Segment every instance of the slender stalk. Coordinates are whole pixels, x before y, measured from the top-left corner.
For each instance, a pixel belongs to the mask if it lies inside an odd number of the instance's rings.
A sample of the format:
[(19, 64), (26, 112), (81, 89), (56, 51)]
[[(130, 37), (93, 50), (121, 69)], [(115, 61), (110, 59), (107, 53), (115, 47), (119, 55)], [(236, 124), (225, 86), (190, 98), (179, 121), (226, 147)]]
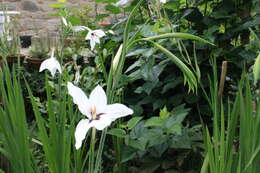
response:
[(94, 128), (92, 128), (92, 133), (90, 146), (90, 150), (89, 165), (88, 171), (89, 173), (93, 173), (95, 172), (94, 167), (95, 169), (95, 150), (96, 134), (96, 129)]
[(220, 81), (218, 93), (218, 96), (222, 97), (224, 89), (226, 76), (227, 70), (227, 61), (223, 61), (222, 65), (222, 69)]
[(106, 69), (104, 60), (102, 55), (101, 54), (100, 48), (99, 46), (98, 54), (101, 66), (104, 76), (104, 77), (107, 82), (108, 78), (108, 75)]

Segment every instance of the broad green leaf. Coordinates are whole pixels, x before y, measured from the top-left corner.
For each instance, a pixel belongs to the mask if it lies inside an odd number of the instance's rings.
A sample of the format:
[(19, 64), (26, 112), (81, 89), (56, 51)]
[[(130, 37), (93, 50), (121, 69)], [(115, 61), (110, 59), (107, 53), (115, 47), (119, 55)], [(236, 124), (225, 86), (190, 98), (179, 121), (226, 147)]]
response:
[(122, 129), (118, 128), (114, 128), (110, 130), (106, 133), (120, 138), (124, 138), (126, 136), (126, 132)]
[(145, 150), (147, 142), (148, 142), (148, 140), (142, 137), (141, 138), (135, 139), (130, 139), (129, 142), (129, 146), (130, 146), (137, 149), (141, 150)]
[(126, 147), (124, 148), (123, 148), (122, 152), (122, 156), (121, 160), (122, 158), (121, 163), (122, 163), (126, 162), (134, 158), (137, 154), (136, 155), (136, 150), (130, 147)]
[(182, 131), (182, 125), (180, 124), (173, 124), (169, 129), (168, 127), (167, 132), (172, 134), (181, 135)]
[(175, 0), (176, 1), (171, 1), (165, 4), (164, 7), (165, 8), (166, 8), (170, 9), (175, 10), (179, 9), (180, 5), (180, 2)]
[(138, 122), (143, 118), (141, 117), (134, 117), (128, 121), (127, 124), (128, 129), (131, 129), (135, 127)]
[(159, 117), (153, 117), (149, 119), (145, 122), (144, 127), (161, 126), (165, 125), (164, 124), (164, 120), (163, 120)]
[(106, 10), (112, 12), (114, 14), (119, 14), (120, 12), (120, 8), (113, 5), (107, 5), (105, 8)]

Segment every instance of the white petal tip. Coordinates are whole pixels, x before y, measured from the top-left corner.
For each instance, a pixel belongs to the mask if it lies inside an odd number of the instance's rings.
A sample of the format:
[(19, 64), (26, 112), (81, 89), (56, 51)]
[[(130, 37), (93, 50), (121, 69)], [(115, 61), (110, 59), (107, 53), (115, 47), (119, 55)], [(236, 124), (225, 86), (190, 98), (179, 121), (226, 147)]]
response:
[(79, 144), (75, 144), (76, 151), (77, 149), (78, 151), (81, 147), (81, 145)]
[(135, 112), (133, 110), (129, 108), (129, 115), (133, 114)]

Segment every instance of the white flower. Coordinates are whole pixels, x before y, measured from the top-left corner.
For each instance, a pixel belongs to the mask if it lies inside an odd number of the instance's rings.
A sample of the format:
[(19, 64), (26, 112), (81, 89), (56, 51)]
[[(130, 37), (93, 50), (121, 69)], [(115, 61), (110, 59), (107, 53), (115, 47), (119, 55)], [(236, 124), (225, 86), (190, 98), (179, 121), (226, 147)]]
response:
[(118, 7), (119, 6), (125, 6), (123, 5), (127, 4), (128, 0), (119, 0), (119, 1), (114, 4), (114, 5)]
[(84, 26), (72, 26), (72, 24), (66, 20), (67, 19), (63, 17), (61, 18), (62, 20), (62, 24), (63, 22), (64, 26), (71, 28), (74, 32), (79, 32), (87, 30), (91, 31), (88, 27)]
[(117, 35), (116, 34), (113, 30), (108, 30), (107, 32), (113, 35)]
[(96, 43), (100, 44), (100, 38), (104, 37), (105, 35), (104, 31), (100, 30), (94, 30), (92, 31), (93, 30), (89, 31), (86, 37), (86, 40), (90, 40), (91, 50), (94, 50)]
[(75, 74), (74, 84), (77, 84), (80, 80), (81, 77), (80, 72), (78, 69)]
[(118, 69), (117, 68), (122, 52), (123, 48), (123, 45), (121, 44), (112, 62), (112, 68), (114, 72)]
[(87, 30), (91, 31), (88, 27), (84, 26), (72, 26), (72, 30), (75, 32), (79, 32)]
[(61, 66), (57, 59), (54, 56), (54, 50), (53, 48), (51, 58), (49, 58), (43, 61), (40, 66), (39, 72), (41, 72), (46, 69), (47, 69), (52, 73), (50, 74), (54, 77), (57, 70), (58, 70), (59, 73), (62, 73)]
[(99, 85), (93, 90), (88, 98), (83, 91), (79, 88), (75, 86), (70, 82), (69, 81), (67, 85), (69, 94), (73, 97), (73, 102), (78, 105), (79, 111), (88, 118), (84, 119), (81, 119), (76, 128), (75, 135), (76, 142), (75, 146), (77, 150), (78, 149), (80, 148), (88, 130), (92, 127), (96, 128), (98, 130), (102, 130), (106, 127), (110, 125), (113, 121), (121, 117), (127, 116), (128, 115), (133, 114), (133, 113), (132, 109), (131, 109), (126, 106), (122, 104), (117, 104), (119, 103), (107, 105), (107, 98), (105, 93), (103, 89)]
[(166, 3), (167, 0), (160, 0), (161, 3)]
[(68, 26), (68, 22), (67, 22), (66, 18), (62, 17), (61, 20), (62, 18), (62, 23), (66, 26)]

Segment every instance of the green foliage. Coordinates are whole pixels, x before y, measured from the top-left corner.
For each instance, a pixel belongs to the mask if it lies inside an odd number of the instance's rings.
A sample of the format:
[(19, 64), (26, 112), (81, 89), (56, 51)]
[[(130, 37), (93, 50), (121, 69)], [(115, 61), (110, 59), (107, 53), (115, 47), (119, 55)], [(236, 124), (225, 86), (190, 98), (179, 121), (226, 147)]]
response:
[[(259, 77), (259, 38), (259, 1), (186, 1), (168, 0), (166, 4), (159, 4), (157, 0), (142, 1), (134, 0), (122, 7), (115, 7), (116, 0), (96, 0), (95, 13), (100, 3), (107, 10), (94, 17), (90, 17), (91, 10), (88, 5), (80, 8), (68, 8), (66, 1), (62, 0), (51, 6), (58, 9), (56, 16), (67, 18), (69, 26), (61, 25), (61, 36), (57, 56), (64, 64), (62, 77), (46, 79), (42, 85), (38, 82), (41, 78), (38, 72), (24, 73), (29, 85), (28, 88), (33, 106), (35, 117), (31, 117), (32, 110), (29, 110), (28, 117), (34, 136), (32, 145), (28, 142), (34, 153), (29, 155), (36, 155), (37, 163), (46, 165), (38, 167), (40, 171), (44, 172), (48, 170), (53, 173), (64, 172), (78, 172), (91, 171), (96, 173), (105, 172), (135, 173), (160, 172), (168, 173), (193, 172), (225, 172), (245, 172), (252, 173), (259, 169), (256, 165), (259, 161), (259, 134), (259, 121), (256, 117), (259, 113), (258, 92), (256, 83)], [(67, 96), (62, 81), (73, 81), (85, 91), (89, 92), (98, 84), (105, 86), (109, 103), (123, 102), (131, 107), (134, 111), (134, 115), (130, 119), (125, 118), (113, 124), (112, 128), (104, 130), (101, 135), (96, 135), (97, 139), (91, 141), (99, 145), (98, 149), (91, 147), (91, 152), (87, 153), (85, 149), (76, 152), (73, 146), (74, 140), (75, 122), (78, 122), (78, 113), (73, 111), (72, 102)], [(107, 33), (93, 52), (89, 50), (89, 42), (84, 40), (87, 31), (77, 33), (72, 31), (72, 26), (84, 25), (92, 29), (113, 30), (115, 34)], [(229, 62), (222, 99), (217, 93), (219, 66), (224, 60)], [(9, 53), (17, 51), (4, 40), (0, 46), (2, 56), (8, 56), (17, 53)], [(109, 16), (115, 23), (101, 28), (96, 22)], [(239, 85), (242, 70), (249, 71), (254, 62), (253, 73), (245, 77)], [(201, 119), (209, 127), (204, 129), (204, 149), (201, 132)], [(95, 162), (90, 161), (91, 168), (87, 167), (86, 162), (94, 158)], [(212, 57), (217, 59), (213, 64), (208, 60)], [(203, 157), (201, 153), (206, 150), (203, 164), (201, 169)], [(212, 66), (216, 67), (212, 74), (211, 70)], [(255, 86), (251, 86), (253, 79), (253, 74)], [(251, 105), (252, 101), (256, 104), (255, 108)], [(88, 139), (85, 146), (90, 147)], [(68, 37), (74, 38), (67, 42)], [(42, 89), (48, 90), (45, 94)], [(213, 75), (213, 80), (208, 82)], [(256, 90), (251, 91), (250, 87)]]
[[(208, 169), (211, 173), (228, 172), (247, 173), (256, 172), (259, 168), (260, 154), (260, 137), (258, 131), (260, 126), (259, 102), (257, 102), (258, 98), (253, 98), (247, 76), (244, 74), (241, 81), (234, 101), (228, 102), (227, 110), (223, 109), (225, 108), (221, 99), (217, 95), (217, 88), (215, 83), (211, 83), (211, 92), (210, 101), (213, 117), (213, 133), (211, 136), (208, 128), (205, 128), (204, 133), (204, 140), (206, 151), (206, 155), (203, 166), (201, 170), (201, 173), (207, 172)], [(238, 135), (239, 145), (236, 142)], [(237, 126), (239, 126), (239, 130), (237, 133)], [(218, 76), (214, 76), (215, 79)], [(215, 73), (216, 75), (216, 68)]]
[(9, 29), (10, 25), (9, 24), (6, 28), (6, 31), (8, 28), (9, 32), (4, 32), (3, 36), (0, 37), (0, 58), (2, 59), (11, 56), (15, 56), (19, 55), (20, 51), (20, 40), (18, 32), (14, 29)]
[[(170, 163), (166, 169), (164, 164), (167, 163), (167, 159), (161, 159), (167, 155), (167, 151), (172, 151), (176, 149), (191, 149), (198, 144), (195, 143), (202, 139), (199, 133), (200, 128), (195, 126), (190, 129), (183, 126), (183, 122), (188, 113), (189, 109), (185, 109), (183, 104), (182, 106), (177, 107), (170, 112), (168, 112), (166, 108), (160, 111), (166, 113), (169, 117), (151, 117), (146, 120), (141, 120), (142, 117), (134, 117), (128, 121), (126, 126), (122, 127), (128, 127), (127, 129), (111, 129), (108, 134), (122, 138), (124, 138), (125, 145), (122, 150), (121, 157), (122, 163), (124, 163), (135, 158), (140, 162), (148, 162), (139, 169), (141, 170), (149, 170), (151, 173), (160, 170), (167, 170), (174, 166)], [(136, 124), (134, 128), (128, 128), (130, 123), (132, 127), (132, 123)], [(193, 136), (197, 136), (196, 138)], [(158, 165), (155, 167), (153, 166)]]
[(34, 173), (38, 172), (32, 154), (30, 144), (30, 138), (25, 109), (24, 100), (21, 88), (19, 76), (15, 72), (11, 73), (5, 61), (1, 70), (0, 77), (0, 96), (1, 100), (0, 115), (1, 120), (0, 123), (0, 132), (2, 136), (3, 134), (3, 139), (0, 140), (3, 145), (3, 149), (0, 150), (3, 155), (10, 161), (12, 172), (17, 173)]
[(48, 58), (48, 53), (50, 52), (51, 48), (51, 42), (49, 34), (43, 35), (42, 34), (34, 37), (32, 37), (32, 43), (29, 49), (29, 53), (30, 55), (31, 56), (35, 58), (39, 58), (41, 59)]
[(93, 18), (91, 16), (91, 11), (93, 11), (92, 7), (89, 5), (84, 5), (82, 6), (80, 7), (82, 8), (74, 8), (70, 9), (68, 13), (69, 13), (68, 20), (70, 22), (74, 25), (78, 25), (87, 26), (91, 28), (93, 26), (94, 22)]
[[(47, 94), (47, 108), (48, 120), (45, 120), (41, 114), (41, 112), (35, 100), (28, 85), (28, 89), (33, 108), (36, 120), (37, 126), (39, 130), (39, 137), (43, 147), (45, 158), (47, 161), (50, 172), (55, 173), (61, 172), (68, 173), (72, 170), (76, 171), (80, 171), (84, 168), (83, 162), (79, 161), (74, 164), (72, 158), (76, 160), (80, 157), (82, 153), (77, 153), (72, 145), (73, 139), (73, 133), (75, 130), (75, 119), (77, 115), (76, 113), (73, 113), (71, 100), (70, 102), (67, 95), (65, 92), (61, 92), (63, 86), (59, 85), (58, 90), (52, 97), (52, 91), (50, 86), (46, 74), (46, 81), (45, 85)], [(58, 96), (57, 100), (53, 99), (55, 95)], [(71, 153), (72, 149), (75, 153)]]

